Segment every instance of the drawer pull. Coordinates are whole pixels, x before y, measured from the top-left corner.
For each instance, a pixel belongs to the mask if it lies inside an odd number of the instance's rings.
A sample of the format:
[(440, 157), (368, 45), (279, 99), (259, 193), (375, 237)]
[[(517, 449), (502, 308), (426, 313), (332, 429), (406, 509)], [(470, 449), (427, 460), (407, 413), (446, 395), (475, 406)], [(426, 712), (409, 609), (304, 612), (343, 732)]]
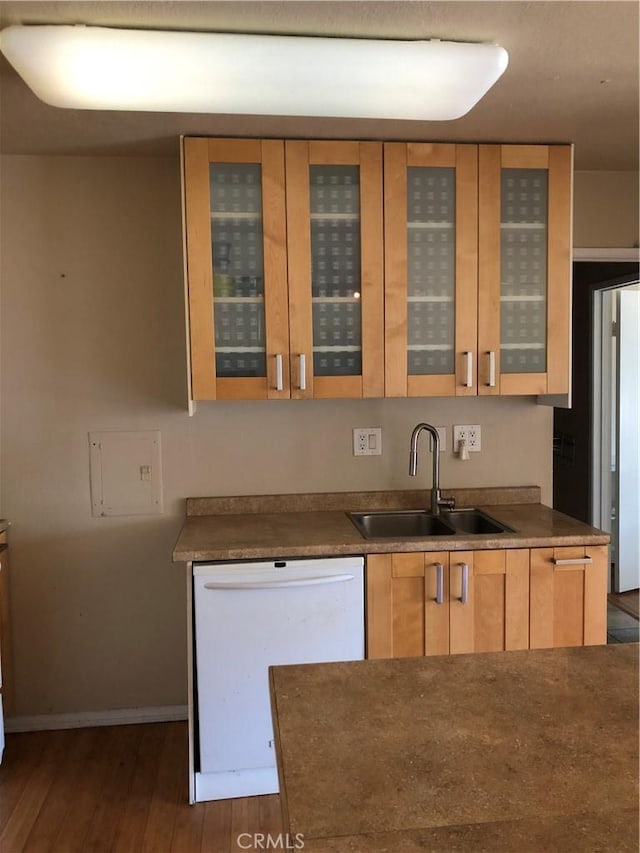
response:
[(443, 604), (444, 599), (443, 592), (444, 568), (442, 563), (436, 563), (436, 593), (435, 602), (439, 605)]
[(495, 351), (488, 351), (489, 361), (489, 370), (488, 387), (496, 387), (496, 370)]
[(469, 572), (469, 567), (467, 563), (462, 563), (461, 566), (462, 573), (461, 580), (461, 595), (459, 600), (462, 604), (466, 604), (468, 600)]
[(552, 561), (555, 566), (585, 565), (590, 565), (593, 561), (590, 556), (586, 556), (581, 558), (571, 558), (561, 559), (553, 558)]
[(299, 389), (304, 391), (306, 388), (306, 354), (299, 354)]
[(469, 388), (473, 386), (473, 364), (472, 366), (473, 353), (469, 351), (465, 352), (466, 366), (466, 376), (464, 386)]
[(283, 379), (283, 358), (281, 354), (277, 354), (275, 357), (276, 361), (276, 390), (281, 392), (284, 388)]

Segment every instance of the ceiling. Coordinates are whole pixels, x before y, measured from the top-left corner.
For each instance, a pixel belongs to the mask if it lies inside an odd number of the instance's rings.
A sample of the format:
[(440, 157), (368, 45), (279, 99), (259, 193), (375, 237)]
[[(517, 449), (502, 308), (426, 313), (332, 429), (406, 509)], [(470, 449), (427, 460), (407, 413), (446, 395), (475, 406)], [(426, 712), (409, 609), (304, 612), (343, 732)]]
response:
[(159, 156), (176, 155), (179, 134), (229, 136), (528, 142), (575, 142), (575, 168), (586, 170), (638, 170), (639, 84), (639, 4), (634, 0), (565, 0), (528, 2), (524, 0), (424, 2), (403, 0), (340, 2), (306, 0), (283, 2), (152, 2), (75, 2), (0, 2), (0, 28), (19, 23), (93, 24), (101, 26), (408, 39), (440, 38), (447, 40), (496, 42), (507, 49), (511, 59), (504, 75), (469, 115), (451, 122), (395, 121), (63, 110), (45, 105), (34, 96), (4, 58), (0, 58), (0, 149), (3, 153)]

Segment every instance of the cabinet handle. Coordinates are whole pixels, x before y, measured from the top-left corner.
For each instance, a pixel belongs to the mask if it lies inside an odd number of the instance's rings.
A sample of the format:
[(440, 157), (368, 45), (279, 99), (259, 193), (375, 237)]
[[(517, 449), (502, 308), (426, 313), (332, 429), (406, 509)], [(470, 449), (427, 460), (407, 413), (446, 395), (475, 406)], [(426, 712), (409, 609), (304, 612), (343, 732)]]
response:
[(439, 605), (443, 604), (443, 582), (444, 568), (442, 563), (436, 563), (436, 593), (435, 602)]
[(204, 584), (205, 590), (248, 590), (294, 588), (308, 586), (323, 585), (350, 581), (354, 580), (354, 575), (343, 573), (344, 574), (326, 575), (315, 577), (292, 578), (287, 580), (237, 581), (212, 581)]
[(472, 361), (473, 357), (473, 353), (469, 351), (465, 352), (466, 366), (466, 378), (464, 384), (464, 386), (469, 388), (473, 386), (473, 366)]
[(277, 354), (275, 357), (276, 363), (276, 390), (281, 392), (284, 388), (283, 381), (283, 358), (281, 354)]
[(299, 354), (299, 390), (306, 390), (306, 354)]
[(489, 361), (489, 372), (488, 387), (495, 387), (496, 383), (495, 364), (495, 351), (488, 351)]
[(586, 556), (581, 558), (572, 558), (562, 559), (552, 558), (552, 563), (556, 566), (585, 565), (591, 565), (593, 561), (590, 556)]
[(468, 600), (469, 569), (468, 564), (464, 563), (461, 563), (462, 574), (461, 579), (461, 595), (459, 600), (462, 604), (466, 604)]

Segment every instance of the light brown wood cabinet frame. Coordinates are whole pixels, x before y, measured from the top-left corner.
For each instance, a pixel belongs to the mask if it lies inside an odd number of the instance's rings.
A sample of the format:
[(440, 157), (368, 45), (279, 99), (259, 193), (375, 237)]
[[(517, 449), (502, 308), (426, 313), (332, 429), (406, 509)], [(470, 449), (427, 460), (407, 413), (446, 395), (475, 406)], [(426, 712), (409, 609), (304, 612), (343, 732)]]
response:
[[(512, 549), (442, 552), (423, 552), (368, 555), (366, 560), (367, 658), (406, 657), (606, 643), (606, 594), (607, 546), (579, 546), (570, 548)], [(461, 601), (463, 564), (468, 568), (468, 592), (466, 604)], [(442, 573), (442, 604), (436, 602), (438, 572)], [(588, 560), (588, 562), (557, 565), (554, 560)]]
[[(183, 181), (191, 400), (258, 399), (566, 394), (569, 389), (570, 355), (570, 301), (573, 149), (571, 145), (489, 145), (434, 143), (184, 138), (183, 143)], [(210, 162), (260, 163), (262, 171), (266, 353), (266, 377), (216, 377), (209, 173)], [(360, 170), (362, 372), (360, 376), (313, 376), (309, 170), (311, 164), (358, 165)], [(407, 166), (445, 166), (455, 170), (456, 213), (454, 370), (450, 375), (407, 375)], [(546, 373), (500, 373), (500, 178), (502, 168), (545, 169), (548, 175), (547, 280), (546, 318), (547, 342)], [(276, 389), (276, 355), (282, 360), (283, 387)], [(496, 384), (489, 385), (489, 353), (495, 361)], [(307, 383), (300, 382), (300, 355), (306, 357)], [(472, 358), (472, 384), (465, 385), (467, 358)]]

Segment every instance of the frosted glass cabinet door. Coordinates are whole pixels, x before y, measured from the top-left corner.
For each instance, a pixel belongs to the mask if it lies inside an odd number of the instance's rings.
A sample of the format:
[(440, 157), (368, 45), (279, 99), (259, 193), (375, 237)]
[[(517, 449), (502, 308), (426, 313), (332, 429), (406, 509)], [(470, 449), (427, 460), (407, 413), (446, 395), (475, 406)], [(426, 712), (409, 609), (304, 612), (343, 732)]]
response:
[(387, 143), (385, 147), (385, 336), (386, 396), (446, 396), (476, 394), (477, 218), (477, 145), (412, 143)]
[(560, 394), (569, 391), (569, 339), (571, 162), (571, 146), (480, 146), (479, 163), (480, 251), (479, 310), (479, 394)]
[(367, 397), (384, 395), (383, 350), (382, 148), (379, 143), (286, 141), (288, 277), (289, 287), (292, 397)]
[(287, 305), (285, 241), (284, 145), (282, 141), (185, 139), (185, 201), (191, 344), (192, 388), (194, 399), (263, 399), (289, 396), (289, 353)]

